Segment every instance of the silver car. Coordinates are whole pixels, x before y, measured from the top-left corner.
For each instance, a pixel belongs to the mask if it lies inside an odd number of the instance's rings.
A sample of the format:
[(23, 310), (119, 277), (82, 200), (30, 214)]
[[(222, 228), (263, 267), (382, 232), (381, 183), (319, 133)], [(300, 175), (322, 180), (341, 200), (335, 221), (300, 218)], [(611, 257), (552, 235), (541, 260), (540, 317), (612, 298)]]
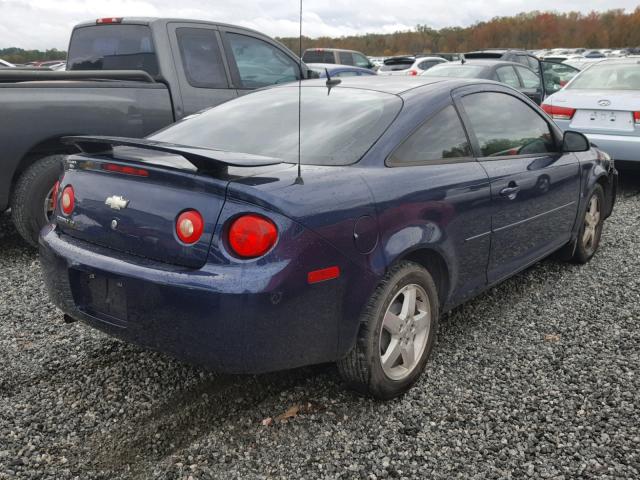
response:
[(563, 130), (575, 130), (583, 133), (597, 146), (608, 153), (617, 161), (640, 162), (640, 58), (603, 60), (587, 68), (570, 81), (564, 88), (546, 99), (542, 107)]

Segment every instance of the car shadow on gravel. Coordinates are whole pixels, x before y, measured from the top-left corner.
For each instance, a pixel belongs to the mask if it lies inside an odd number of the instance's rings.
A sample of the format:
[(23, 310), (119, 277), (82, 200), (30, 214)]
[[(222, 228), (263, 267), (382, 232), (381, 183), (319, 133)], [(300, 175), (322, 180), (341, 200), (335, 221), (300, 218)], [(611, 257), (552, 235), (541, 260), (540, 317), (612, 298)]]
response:
[[(162, 384), (173, 379), (187, 378), (183, 384), (179, 381), (173, 384), (175, 391), (159, 402), (153, 404), (150, 409), (138, 413), (126, 412), (110, 430), (96, 432), (88, 438), (85, 447), (78, 455), (78, 462), (86, 462), (89, 457), (94, 470), (120, 471), (125, 465), (133, 478), (145, 478), (151, 467), (197, 442), (200, 438), (210, 435), (225, 435), (231, 428), (235, 442), (250, 444), (255, 443), (255, 430), (264, 419), (283, 412), (273, 410), (272, 401), (284, 395), (288, 398), (287, 404), (300, 403), (315, 398), (313, 385), (333, 385), (336, 395), (339, 390), (334, 367), (330, 365), (321, 365), (293, 370), (253, 376), (217, 374), (203, 368), (182, 364), (167, 358), (163, 355), (151, 353), (126, 344), (122, 349), (127, 351), (125, 357), (118, 360), (133, 367), (141, 362), (136, 360), (150, 355), (157, 356), (156, 362), (166, 367), (161, 378), (154, 377), (146, 393), (142, 388), (141, 395), (151, 399), (157, 386), (156, 381)], [(104, 368), (104, 361), (96, 356), (94, 368), (89, 361), (83, 365), (83, 369)], [(122, 384), (114, 387), (124, 394), (131, 379), (123, 377)], [(290, 392), (299, 392), (293, 398)]]

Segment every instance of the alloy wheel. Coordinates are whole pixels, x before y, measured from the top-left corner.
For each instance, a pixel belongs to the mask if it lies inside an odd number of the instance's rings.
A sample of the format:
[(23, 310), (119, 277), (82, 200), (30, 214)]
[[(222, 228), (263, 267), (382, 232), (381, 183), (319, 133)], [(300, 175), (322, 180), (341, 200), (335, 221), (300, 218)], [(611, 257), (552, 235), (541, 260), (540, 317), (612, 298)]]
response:
[(600, 203), (599, 198), (595, 195), (593, 195), (590, 200), (589, 206), (585, 215), (584, 224), (584, 231), (582, 240), (585, 250), (590, 251), (594, 250), (597, 245), (598, 236), (597, 235), (600, 222), (601, 213), (600, 212)]
[(380, 334), (380, 359), (383, 371), (390, 378), (394, 380), (402, 380), (411, 374), (419, 363), (428, 341), (431, 324), (431, 317), (429, 300), (425, 290), (420, 285), (410, 284), (401, 289), (395, 296), (389, 305), (383, 319)]

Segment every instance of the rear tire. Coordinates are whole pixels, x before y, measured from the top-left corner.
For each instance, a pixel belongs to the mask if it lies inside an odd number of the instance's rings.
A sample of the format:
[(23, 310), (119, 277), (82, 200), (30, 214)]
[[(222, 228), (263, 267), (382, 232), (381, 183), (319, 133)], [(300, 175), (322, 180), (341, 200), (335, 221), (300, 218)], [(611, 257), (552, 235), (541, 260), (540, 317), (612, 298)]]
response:
[(587, 201), (586, 206), (582, 214), (582, 224), (579, 230), (575, 252), (572, 261), (579, 264), (586, 264), (594, 256), (599, 246), (605, 217), (604, 206), (605, 208), (604, 195), (604, 190), (600, 185), (596, 185), (592, 191)]
[(347, 386), (362, 394), (385, 400), (399, 396), (408, 390), (420, 376), (430, 355), (436, 337), (439, 312), (439, 304), (436, 286), (429, 272), (418, 264), (411, 262), (402, 262), (390, 270), (381, 282), (372, 296), (361, 319), (359, 331), (356, 344), (346, 357), (338, 362), (338, 369)]
[(52, 155), (38, 160), (24, 171), (16, 183), (11, 200), (12, 218), (18, 232), (30, 245), (37, 247), (39, 231), (49, 222), (52, 204), (50, 196), (54, 185), (62, 172), (64, 155)]

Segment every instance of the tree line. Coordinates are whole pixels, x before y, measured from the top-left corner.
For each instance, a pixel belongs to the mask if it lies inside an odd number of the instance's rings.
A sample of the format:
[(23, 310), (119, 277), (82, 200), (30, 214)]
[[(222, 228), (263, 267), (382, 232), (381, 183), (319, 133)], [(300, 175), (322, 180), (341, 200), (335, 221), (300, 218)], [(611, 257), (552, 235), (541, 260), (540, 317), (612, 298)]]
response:
[[(485, 22), (480, 22), (468, 27), (448, 27), (437, 30), (425, 25), (417, 25), (412, 31), (400, 31), (390, 34), (379, 34), (373, 33), (335, 38), (327, 37), (311, 38), (303, 37), (303, 48), (333, 47), (360, 51), (368, 55), (381, 55), (388, 56), (401, 54), (445, 52), (463, 52), (477, 49), (507, 47), (512, 48), (537, 49), (558, 47), (571, 48), (611, 48), (640, 47), (640, 6), (628, 14), (622, 9), (584, 14), (578, 12), (560, 13), (535, 11), (510, 17), (497, 17)], [(12, 63), (22, 64), (33, 61), (64, 60), (67, 52), (55, 49), (43, 51), (15, 48), (0, 49), (0, 57)], [(296, 53), (299, 47), (299, 40), (296, 36), (277, 39)]]
[[(480, 22), (468, 27), (448, 27), (437, 30), (425, 25), (417, 25), (413, 31), (400, 31), (390, 34), (368, 34), (335, 38), (328, 37), (312, 38), (303, 37), (303, 49), (325, 47), (342, 48), (360, 51), (368, 55), (388, 56), (402, 54), (446, 52), (462, 52), (485, 48), (511, 48), (536, 49), (562, 47), (567, 48), (613, 48), (640, 47), (640, 6), (628, 14), (622, 9), (584, 14), (577, 12), (562, 13), (534, 11), (510, 17), (497, 17), (485, 22)], [(299, 39), (295, 37), (277, 39), (297, 53), (299, 46)]]
[(11, 63), (18, 64), (23, 64), (35, 61), (62, 60), (66, 59), (66, 52), (55, 49), (49, 49), (45, 51), (35, 50), (26, 50), (19, 48), (12, 47), (8, 48), (0, 49), (0, 58), (1, 58)]

